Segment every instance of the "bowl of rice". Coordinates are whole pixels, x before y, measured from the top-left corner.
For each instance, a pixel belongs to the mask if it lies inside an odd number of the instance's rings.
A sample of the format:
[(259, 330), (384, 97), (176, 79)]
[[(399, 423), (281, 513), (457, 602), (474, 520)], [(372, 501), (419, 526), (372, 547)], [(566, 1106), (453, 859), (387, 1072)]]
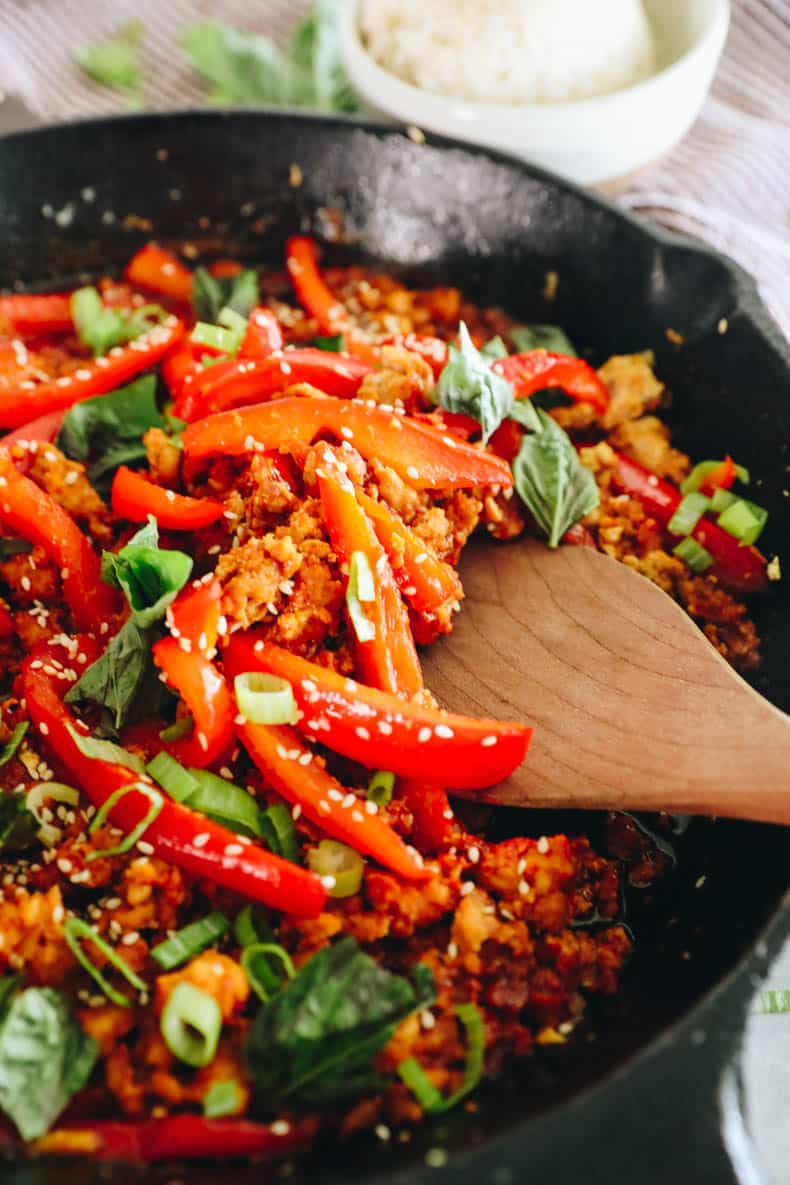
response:
[(729, 0), (499, 0), (493, 5), (474, 0), (344, 0), (341, 21), (344, 60), (353, 86), (367, 107), (407, 124), (512, 153), (583, 184), (616, 185), (664, 155), (686, 134), (704, 103), (726, 40), (730, 13)]

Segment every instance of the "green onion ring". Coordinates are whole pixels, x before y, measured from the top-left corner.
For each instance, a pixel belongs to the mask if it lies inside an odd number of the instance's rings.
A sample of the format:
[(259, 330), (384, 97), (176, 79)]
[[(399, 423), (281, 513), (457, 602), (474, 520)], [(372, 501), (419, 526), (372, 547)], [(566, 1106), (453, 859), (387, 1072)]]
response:
[(291, 684), (285, 679), (261, 672), (248, 672), (237, 675), (234, 681), (234, 692), (238, 710), (246, 719), (255, 724), (279, 725), (294, 724), (299, 720), (300, 716)]
[(133, 1001), (112, 987), (99, 969), (93, 964), (80, 945), (79, 938), (89, 939), (104, 955), (108, 961), (127, 981), (137, 992), (146, 993), (148, 989), (146, 983), (136, 974), (113, 948), (95, 930), (79, 918), (68, 918), (63, 927), (63, 933), (67, 944), (77, 960), (83, 968), (94, 980), (111, 1002), (121, 1007), (133, 1007)]

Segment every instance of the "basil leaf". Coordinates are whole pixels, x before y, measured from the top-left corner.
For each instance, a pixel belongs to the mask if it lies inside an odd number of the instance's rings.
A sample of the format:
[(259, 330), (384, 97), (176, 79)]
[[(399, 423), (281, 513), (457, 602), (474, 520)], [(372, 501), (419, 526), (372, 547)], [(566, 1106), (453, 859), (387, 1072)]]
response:
[(33, 1140), (44, 1134), (63, 1111), (73, 1095), (87, 1083), (100, 1052), (97, 1043), (81, 1029), (68, 1000), (62, 993), (51, 988), (30, 987), (13, 998), (0, 1028), (0, 1108), (15, 1125), (24, 1140)]
[(22, 742), (29, 728), (29, 721), (23, 721), (16, 725), (9, 739), (0, 750), (0, 767), (4, 766), (13, 758)]
[(496, 374), (473, 344), (465, 323), (461, 322), (459, 330), (460, 348), (449, 345), (449, 361), (440, 375), (437, 392), (440, 405), (448, 411), (470, 415), (481, 424), (483, 443), (487, 442), (491, 435), (510, 414), (514, 399), (512, 387), (504, 378)]
[(67, 702), (91, 701), (107, 709), (111, 727), (116, 733), (128, 724), (153, 714), (159, 710), (165, 691), (151, 660), (151, 648), (157, 636), (150, 631), (141, 630), (131, 617), (112, 639), (104, 653), (89, 667), (65, 696)]
[(20, 792), (0, 791), (0, 853), (19, 851), (29, 847), (35, 838), (40, 826), (39, 822), (26, 806), (26, 793)]
[(103, 552), (101, 566), (102, 580), (111, 586), (122, 589), (132, 610), (132, 617), (137, 626), (145, 630), (164, 617), (167, 609), (189, 578), (193, 565), (192, 559), (185, 553), (172, 549), (161, 549), (158, 545), (158, 529), (153, 517), (137, 532), (119, 553)]
[(140, 63), (140, 50), (145, 30), (143, 23), (133, 19), (122, 26), (116, 37), (105, 42), (89, 45), (77, 51), (75, 57), (78, 65), (88, 76), (99, 83), (128, 93), (132, 99), (139, 101), (142, 82)]
[(110, 741), (82, 733), (72, 726), (67, 724), (68, 730), (78, 749), (84, 756), (122, 766), (141, 774), (145, 772), (145, 766), (142, 759)]
[(261, 1091), (295, 1099), (309, 1106), (318, 1106), (380, 1089), (385, 1081), (371, 1063), (390, 1038), (399, 1022), (435, 999), (433, 975), (423, 963), (413, 967), (412, 982), (381, 967), (349, 936), (332, 945), (322, 949), (300, 968), (297, 974), (255, 1018), (247, 1040), (245, 1054), (255, 1085)]
[(193, 272), (192, 304), (197, 320), (217, 325), (221, 311), (227, 307), (246, 319), (260, 301), (260, 296), (258, 276), (254, 270), (246, 269), (233, 276), (220, 278), (212, 276), (206, 268), (199, 267)]
[(0, 979), (0, 1026), (6, 1015), (14, 997), (21, 985), (21, 976), (17, 974), (9, 974)]
[(599, 504), (599, 491), (592, 472), (582, 464), (574, 447), (566, 433), (548, 414), (538, 408), (541, 431), (523, 439), (520, 450), (513, 463), (514, 480), (517, 491), (548, 540), (549, 547), (557, 547), (567, 530)]
[(146, 375), (109, 394), (88, 399), (73, 405), (66, 414), (55, 443), (67, 457), (85, 463), (89, 480), (100, 493), (107, 495), (116, 468), (121, 464), (132, 466), (146, 463), (146, 452), (141, 437), (151, 427), (165, 428), (166, 424), (156, 405), (156, 378), (152, 375)]
[(0, 538), (0, 563), (18, 554), (28, 554), (33, 550), (33, 546), (29, 541), (15, 538)]
[(509, 331), (509, 335), (519, 354), (537, 349), (544, 349), (551, 352), (563, 354), (578, 358), (577, 352), (562, 328), (554, 325), (533, 324), (515, 327)]
[(288, 56), (294, 70), (294, 82), (306, 77), (299, 90), (292, 83), (290, 101), (324, 110), (353, 112), (359, 110), (359, 104), (345, 70), (338, 29), (338, 6), (335, 0), (318, 0), (304, 19), (296, 28), (288, 49)]
[(480, 353), (481, 357), (491, 361), (502, 359), (508, 357), (508, 350), (506, 345), (501, 336), (498, 335), (491, 339), (481, 348)]
[(515, 400), (509, 414), (509, 418), (515, 421), (531, 431), (539, 433), (542, 431), (542, 425), (537, 411), (536, 406), (531, 398)]
[(281, 52), (269, 38), (241, 31), (218, 22), (208, 21), (190, 25), (182, 32), (181, 43), (193, 67), (209, 84), (209, 100), (222, 105), (244, 104), (299, 105), (327, 110), (356, 111), (359, 106), (343, 66), (337, 26), (337, 8), (335, 0), (320, 0), (297, 27), (286, 52)]

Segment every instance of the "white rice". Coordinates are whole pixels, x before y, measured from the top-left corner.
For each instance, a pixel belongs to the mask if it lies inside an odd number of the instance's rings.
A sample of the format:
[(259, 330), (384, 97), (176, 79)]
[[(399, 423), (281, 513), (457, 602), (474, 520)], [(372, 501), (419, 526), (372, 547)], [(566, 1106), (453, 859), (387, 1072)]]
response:
[(601, 95), (635, 83), (656, 71), (654, 36), (640, 0), (408, 0), (360, 0), (361, 33), (369, 52), (384, 68), (416, 86), (447, 96), (501, 104), (550, 103)]

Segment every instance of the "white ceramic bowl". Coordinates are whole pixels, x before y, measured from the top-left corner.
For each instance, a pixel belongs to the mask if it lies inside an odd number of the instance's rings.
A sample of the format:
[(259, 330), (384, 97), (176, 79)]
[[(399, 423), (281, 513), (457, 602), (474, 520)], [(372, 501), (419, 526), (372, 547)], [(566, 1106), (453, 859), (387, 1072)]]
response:
[(711, 84), (726, 39), (730, 14), (729, 0), (644, 0), (658, 43), (659, 71), (648, 79), (607, 95), (583, 100), (541, 105), (502, 105), (466, 101), (442, 96), (411, 85), (379, 66), (363, 46), (358, 30), (358, 0), (343, 0), (341, 26), (344, 60), (352, 84), (367, 107), (410, 125), (514, 154), (581, 183), (593, 185), (617, 182), (658, 159), (682, 139), (698, 115)]

